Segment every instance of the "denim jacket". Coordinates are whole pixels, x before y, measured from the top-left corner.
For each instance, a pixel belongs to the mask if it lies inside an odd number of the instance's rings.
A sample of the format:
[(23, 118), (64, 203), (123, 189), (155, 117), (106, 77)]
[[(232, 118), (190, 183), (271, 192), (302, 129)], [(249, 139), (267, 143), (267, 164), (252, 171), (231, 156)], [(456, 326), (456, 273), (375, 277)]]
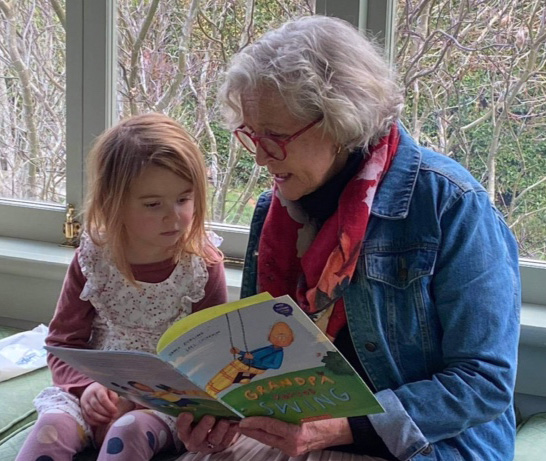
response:
[[(520, 290), (517, 244), (499, 213), (492, 205), (484, 188), (458, 163), (447, 157), (418, 146), (403, 128), (397, 153), (377, 192), (357, 267), (350, 285), (343, 294), (349, 329), (358, 357), (376, 390), (376, 395), (386, 413), (369, 416), (371, 423), (393, 455), (402, 460), (430, 461), (435, 460), (479, 461), (512, 460), (514, 451), (515, 420), (512, 402), (515, 381), (519, 330)], [(259, 237), (271, 200), (271, 191), (260, 196), (253, 219), (245, 263), (241, 294), (244, 298), (257, 292), (257, 264)]]

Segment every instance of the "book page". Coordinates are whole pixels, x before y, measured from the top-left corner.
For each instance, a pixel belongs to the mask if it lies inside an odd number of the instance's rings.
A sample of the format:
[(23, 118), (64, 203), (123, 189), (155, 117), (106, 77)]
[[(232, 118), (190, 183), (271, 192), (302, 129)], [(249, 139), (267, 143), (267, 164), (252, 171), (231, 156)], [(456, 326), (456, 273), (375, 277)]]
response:
[[(214, 312), (215, 307), (207, 309), (209, 316), (205, 323), (191, 322), (193, 314), (178, 322), (178, 331), (185, 331), (177, 338), (170, 337), (161, 350), (160, 356), (185, 374), (209, 395), (217, 397), (245, 416), (269, 416), (293, 423), (335, 417), (364, 415), (384, 411), (361, 378), (327, 338), (289, 296), (274, 299), (262, 299), (257, 303), (234, 309), (226, 309), (224, 304), (219, 312)], [(190, 324), (193, 328), (185, 328), (183, 324)]]
[(207, 414), (223, 418), (240, 419), (239, 415), (211, 397), (205, 392), (182, 375), (169, 365), (156, 356), (144, 352), (130, 351), (109, 351), (72, 349), (46, 346), (47, 350), (88, 377), (115, 391), (120, 395), (142, 406), (154, 409), (175, 417), (184, 412), (191, 412), (196, 420)]

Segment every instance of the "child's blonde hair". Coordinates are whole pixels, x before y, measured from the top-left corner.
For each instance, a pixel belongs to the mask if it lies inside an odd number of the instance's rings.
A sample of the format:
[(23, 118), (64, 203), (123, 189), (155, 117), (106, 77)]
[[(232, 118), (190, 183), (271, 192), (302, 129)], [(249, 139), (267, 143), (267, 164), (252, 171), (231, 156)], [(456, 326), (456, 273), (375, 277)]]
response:
[(132, 181), (139, 176), (146, 167), (151, 165), (165, 168), (192, 184), (194, 196), (194, 213), (192, 223), (184, 237), (179, 240), (174, 252), (175, 262), (179, 261), (183, 253), (187, 252), (203, 257), (209, 265), (221, 261), (222, 255), (210, 241), (205, 232), (207, 176), (203, 156), (198, 147), (180, 124), (166, 115), (154, 113), (133, 116), (125, 119), (99, 136), (90, 152), (88, 160), (88, 186), (85, 211), (85, 227), (94, 244), (109, 249), (115, 264), (131, 283), (136, 284), (135, 280), (125, 253), (126, 231), (122, 221), (123, 213), (122, 209), (126, 203)]

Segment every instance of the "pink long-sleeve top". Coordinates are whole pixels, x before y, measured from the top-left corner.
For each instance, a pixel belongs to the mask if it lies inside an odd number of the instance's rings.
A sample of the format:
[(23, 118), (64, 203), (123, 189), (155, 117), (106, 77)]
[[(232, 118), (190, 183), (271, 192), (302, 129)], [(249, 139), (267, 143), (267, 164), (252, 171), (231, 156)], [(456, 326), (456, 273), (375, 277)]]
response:
[[(81, 300), (80, 295), (87, 280), (82, 272), (76, 255), (70, 264), (57, 305), (54, 316), (49, 326), (49, 333), (46, 339), (46, 345), (73, 348), (88, 349), (92, 331), (93, 322), (96, 312), (91, 302)], [(85, 388), (93, 381), (57, 358), (49, 354), (48, 359), (48, 364), (51, 370), (54, 384), (80, 398)], [(198, 302), (193, 304), (192, 312), (227, 302), (227, 289), (223, 264), (219, 263), (208, 267), (208, 280), (205, 286), (205, 296)], [(171, 260), (163, 262), (131, 266), (135, 279), (142, 282), (153, 283), (158, 283), (167, 279), (176, 266)]]

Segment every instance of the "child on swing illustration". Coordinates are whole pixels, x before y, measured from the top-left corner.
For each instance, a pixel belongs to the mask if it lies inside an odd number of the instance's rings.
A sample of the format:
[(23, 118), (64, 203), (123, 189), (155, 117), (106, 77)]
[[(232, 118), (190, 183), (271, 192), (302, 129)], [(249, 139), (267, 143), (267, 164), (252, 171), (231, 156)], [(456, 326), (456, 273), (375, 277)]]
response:
[[(271, 345), (249, 351), (240, 349), (232, 345), (230, 353), (234, 355), (234, 359), (214, 376), (207, 384), (206, 390), (210, 395), (215, 396), (220, 392), (232, 385), (237, 383), (244, 384), (248, 383), (257, 375), (262, 374), (269, 369), (278, 369), (281, 367), (284, 355), (283, 349), (291, 344), (295, 338), (289, 325), (284, 322), (278, 322), (273, 325), (270, 331), (268, 339)], [(239, 358), (235, 358), (235, 354), (239, 354)]]

